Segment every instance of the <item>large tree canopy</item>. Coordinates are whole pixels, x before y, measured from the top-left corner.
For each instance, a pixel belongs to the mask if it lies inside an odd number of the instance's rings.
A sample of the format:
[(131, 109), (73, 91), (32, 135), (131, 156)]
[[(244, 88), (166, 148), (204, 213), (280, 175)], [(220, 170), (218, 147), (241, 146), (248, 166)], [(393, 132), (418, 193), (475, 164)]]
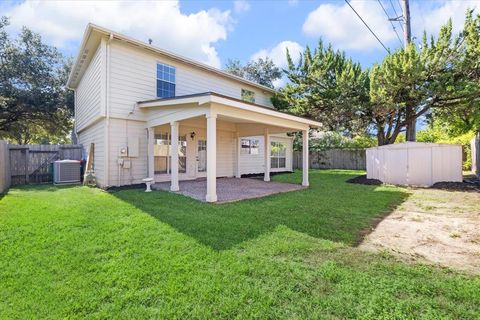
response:
[(61, 141), (71, 129), (72, 124), (73, 104), (72, 93), (65, 88), (66, 81), (71, 64), (54, 48), (43, 43), (41, 37), (24, 27), (16, 39), (11, 39), (5, 28), (8, 24), (8, 18), (2, 17), (0, 21), (0, 138), (12, 139), (18, 143)]
[(451, 21), (442, 27), (439, 35), (428, 40), (425, 34), (420, 49), (413, 44), (387, 55), (381, 63), (373, 66), (372, 70), (362, 70), (360, 65), (345, 57), (344, 53), (334, 50), (329, 46), (325, 48), (321, 41), (313, 53), (307, 47), (299, 63), (295, 65), (290, 61), (287, 74), (290, 81), (273, 101), (277, 108), (312, 117), (323, 123), (325, 130), (336, 130), (346, 133), (371, 132), (376, 134), (379, 145), (393, 143), (409, 122), (423, 116), (442, 118), (446, 121), (455, 122), (465, 131), (479, 129), (480, 95), (480, 16), (474, 17), (471, 11), (467, 13), (464, 28), (458, 35), (453, 35)]
[(267, 57), (266, 59), (259, 58), (258, 60), (254, 61), (249, 61), (246, 65), (242, 65), (239, 60), (228, 60), (224, 70), (230, 73), (235, 75), (260, 84), (268, 87), (273, 88), (274, 87), (273, 82), (281, 78), (282, 74), (281, 70), (274, 64), (272, 60)]
[(355, 132), (365, 127), (359, 114), (364, 112), (367, 106), (369, 82), (368, 72), (362, 70), (360, 65), (345, 57), (343, 52), (333, 50), (331, 46), (324, 47), (321, 40), (313, 53), (308, 46), (297, 64), (294, 64), (287, 50), (288, 68), (285, 72), (290, 82), (281, 90), (279, 95), (273, 99), (274, 105), (279, 109), (284, 109), (297, 114), (314, 118), (318, 120), (324, 125), (323, 129), (327, 131), (338, 130), (345, 132)]

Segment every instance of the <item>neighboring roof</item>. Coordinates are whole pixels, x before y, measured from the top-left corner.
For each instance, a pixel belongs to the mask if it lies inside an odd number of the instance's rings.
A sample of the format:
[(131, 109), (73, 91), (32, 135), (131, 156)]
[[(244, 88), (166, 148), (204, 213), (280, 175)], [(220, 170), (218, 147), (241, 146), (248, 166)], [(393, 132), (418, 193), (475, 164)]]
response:
[[(99, 26), (89, 23), (86, 28), (80, 48), (75, 62), (70, 73), (67, 83), (67, 87), (71, 88), (75, 88), (86, 67), (82, 66), (84, 63), (88, 64), (94, 52), (90, 52), (88, 58), (85, 49), (90, 39), (95, 33), (99, 35), (113, 37), (113, 39), (121, 40), (144, 49), (166, 56), (172, 59), (206, 71), (211, 72), (223, 77), (246, 84), (271, 93), (275, 93), (277, 91), (271, 88), (245, 79), (202, 63), (154, 46), (144, 42)], [(94, 37), (95, 46), (98, 44), (100, 37)]]
[(217, 102), (213, 97), (231, 100), (231, 101), (260, 108), (259, 112), (273, 115), (304, 123), (316, 128), (320, 127), (322, 123), (305, 117), (298, 116), (288, 112), (280, 111), (268, 107), (245, 101), (235, 98), (213, 92), (204, 92), (202, 93), (194, 94), (171, 97), (172, 98), (162, 98), (137, 102), (137, 105), (141, 108), (145, 108), (171, 105), (176, 104), (196, 103), (201, 104), (209, 102)]

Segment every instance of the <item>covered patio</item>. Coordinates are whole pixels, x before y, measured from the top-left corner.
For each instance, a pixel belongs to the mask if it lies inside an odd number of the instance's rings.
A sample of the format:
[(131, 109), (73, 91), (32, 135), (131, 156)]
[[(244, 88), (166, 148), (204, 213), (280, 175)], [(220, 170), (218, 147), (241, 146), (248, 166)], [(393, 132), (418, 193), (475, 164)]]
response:
[[(270, 135), (302, 132), (303, 142), (303, 172), (302, 187), (308, 187), (308, 133), (310, 128), (318, 128), (321, 124), (312, 120), (277, 111), (273, 109), (214, 93), (208, 92), (199, 94), (139, 102), (138, 107), (144, 113), (147, 120), (148, 144), (148, 177), (153, 178), (160, 188), (164, 189), (169, 186), (170, 191), (196, 194), (193, 198), (201, 198), (207, 202), (232, 201), (228, 195), (220, 192), (220, 188), (231, 189), (235, 184), (234, 180), (216, 179), (223, 177), (241, 179), (240, 142), (242, 137), (263, 136), (264, 144), (263, 166), (264, 182), (270, 182), (271, 162)], [(275, 193), (275, 189), (282, 190), (287, 186), (280, 187), (272, 183), (271, 187), (256, 184), (249, 192), (247, 182), (236, 188), (235, 193), (243, 192), (252, 196), (256, 194), (260, 196)], [(169, 150), (165, 161), (168, 165), (158, 164), (156, 154), (159, 150), (158, 137), (162, 135), (168, 137), (165, 149)]]
[[(220, 203), (233, 202), (242, 200), (262, 197), (275, 194), (299, 190), (306, 188), (297, 184), (273, 182), (264, 182), (263, 179), (253, 178), (244, 178), (240, 179), (234, 178), (217, 178), (216, 182), (217, 190), (217, 202)], [(207, 189), (207, 181), (203, 179), (180, 181), (178, 193), (195, 199), (201, 201), (206, 201), (205, 196)], [(151, 189), (167, 191), (170, 190), (170, 182), (161, 182), (153, 185)]]

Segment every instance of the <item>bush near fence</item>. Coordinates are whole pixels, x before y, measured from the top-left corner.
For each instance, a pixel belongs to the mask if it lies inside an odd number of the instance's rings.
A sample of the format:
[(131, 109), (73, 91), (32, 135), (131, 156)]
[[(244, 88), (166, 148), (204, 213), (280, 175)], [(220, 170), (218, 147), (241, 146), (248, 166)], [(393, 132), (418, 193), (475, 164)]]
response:
[[(366, 154), (365, 149), (328, 149), (330, 150), (316, 151), (309, 151), (309, 167), (313, 169), (339, 169), (362, 170), (366, 170)], [(293, 169), (302, 169), (302, 151), (294, 151), (293, 158)]]

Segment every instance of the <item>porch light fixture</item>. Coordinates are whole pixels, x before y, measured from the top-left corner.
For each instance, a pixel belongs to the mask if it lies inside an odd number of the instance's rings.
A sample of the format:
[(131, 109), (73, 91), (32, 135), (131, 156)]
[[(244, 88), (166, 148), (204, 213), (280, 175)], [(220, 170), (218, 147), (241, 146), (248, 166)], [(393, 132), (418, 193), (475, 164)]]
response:
[(195, 132), (191, 132), (190, 135), (190, 136), (192, 140), (193, 141), (196, 135), (196, 133)]

